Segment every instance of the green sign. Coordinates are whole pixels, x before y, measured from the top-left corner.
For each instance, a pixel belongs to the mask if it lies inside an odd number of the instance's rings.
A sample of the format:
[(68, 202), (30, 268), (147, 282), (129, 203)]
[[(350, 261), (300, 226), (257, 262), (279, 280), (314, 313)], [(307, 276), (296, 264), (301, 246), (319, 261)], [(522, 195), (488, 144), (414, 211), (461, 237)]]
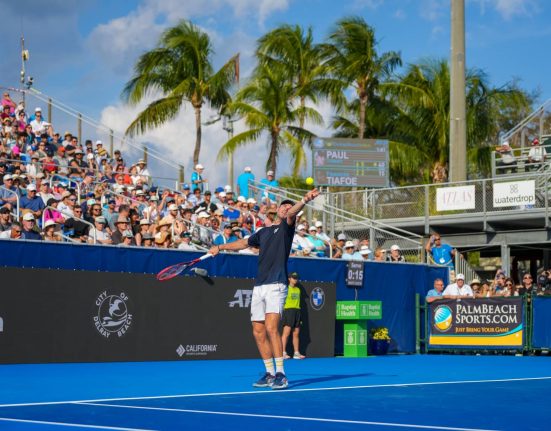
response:
[(337, 320), (373, 320), (382, 318), (382, 301), (337, 301), (337, 309), (336, 316)]

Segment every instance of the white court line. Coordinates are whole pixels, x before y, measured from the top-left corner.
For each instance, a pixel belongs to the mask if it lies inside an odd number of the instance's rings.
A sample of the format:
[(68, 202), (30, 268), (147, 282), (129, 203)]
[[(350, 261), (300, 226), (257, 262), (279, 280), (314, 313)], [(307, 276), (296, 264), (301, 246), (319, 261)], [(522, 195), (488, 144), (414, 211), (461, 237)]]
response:
[(456, 431), (495, 431), (475, 428), (467, 428), (423, 425), (396, 423), (366, 421), (339, 419), (316, 418), (295, 416), (289, 416), (262, 414), (238, 413), (232, 412), (210, 411), (185, 409), (133, 406), (108, 404), (90, 403), (77, 403), (80, 405), (85, 405), (105, 407), (161, 411), (216, 415), (261, 418), (293, 420), (315, 422), (324, 422), (344, 424), (351, 424), (372, 425), (394, 427), (402, 427), (424, 429), (451, 430)]
[(6, 404), (0, 404), (0, 408), (7, 407), (18, 407), (80, 403), (106, 402), (115, 401), (126, 401), (156, 399), (186, 398), (195, 397), (223, 396), (234, 395), (247, 395), (252, 394), (256, 395), (267, 394), (276, 394), (298, 392), (324, 391), (360, 389), (396, 387), (407, 387), (436, 385), (459, 384), (482, 383), (492, 383), (543, 380), (550, 380), (551, 376), (545, 376), (543, 377), (515, 378), (507, 379), (469, 380), (459, 381), (446, 381), (384, 384), (353, 386), (330, 387), (320, 388), (287, 389), (283, 391), (261, 390), (230, 392), (204, 393), (198, 394), (163, 395), (155, 396), (129, 397), (80, 400), (76, 400), (45, 402)]
[(156, 431), (154, 430), (150, 430), (131, 428), (114, 427), (106, 426), (92, 425), (80, 424), (57, 422), (44, 421), (34, 420), (29, 420), (9, 418), (0, 418), (0, 421), (6, 421), (24, 423), (42, 424), (72, 427), (79, 427), (84, 428), (99, 429), (121, 431)]

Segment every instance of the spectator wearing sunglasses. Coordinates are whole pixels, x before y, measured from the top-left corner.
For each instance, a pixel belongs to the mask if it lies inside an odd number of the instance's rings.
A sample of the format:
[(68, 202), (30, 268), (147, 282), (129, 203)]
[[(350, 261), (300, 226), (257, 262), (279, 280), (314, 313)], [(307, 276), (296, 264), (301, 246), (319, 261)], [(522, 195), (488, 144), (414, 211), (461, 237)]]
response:
[(533, 293), (534, 293), (536, 289), (536, 285), (534, 284), (532, 275), (528, 273), (527, 273), (523, 275), (521, 286), (519, 287), (517, 291), (520, 296), (529, 296)]
[(2, 232), (0, 232), (0, 238), (3, 239), (21, 239), (22, 237), (22, 227), (20, 223), (18, 222), (13, 222), (10, 229)]

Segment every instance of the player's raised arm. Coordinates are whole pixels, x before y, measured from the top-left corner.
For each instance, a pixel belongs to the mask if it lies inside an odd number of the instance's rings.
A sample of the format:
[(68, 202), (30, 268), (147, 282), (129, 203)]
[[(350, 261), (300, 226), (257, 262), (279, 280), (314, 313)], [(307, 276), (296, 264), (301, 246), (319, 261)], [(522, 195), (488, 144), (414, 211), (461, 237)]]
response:
[(303, 198), (292, 206), (287, 213), (287, 223), (291, 225), (294, 221), (298, 213), (303, 209), (306, 204), (316, 198), (320, 193), (318, 189), (312, 189), (305, 194)]

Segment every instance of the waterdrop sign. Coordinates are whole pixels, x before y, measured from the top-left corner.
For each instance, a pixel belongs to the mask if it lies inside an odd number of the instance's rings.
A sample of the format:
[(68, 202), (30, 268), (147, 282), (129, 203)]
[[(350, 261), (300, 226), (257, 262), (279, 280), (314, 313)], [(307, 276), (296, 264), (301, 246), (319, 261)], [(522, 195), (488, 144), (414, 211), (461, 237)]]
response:
[(529, 180), (527, 181), (522, 181), (498, 183), (493, 183), (493, 208), (508, 207), (535, 205), (535, 180)]

